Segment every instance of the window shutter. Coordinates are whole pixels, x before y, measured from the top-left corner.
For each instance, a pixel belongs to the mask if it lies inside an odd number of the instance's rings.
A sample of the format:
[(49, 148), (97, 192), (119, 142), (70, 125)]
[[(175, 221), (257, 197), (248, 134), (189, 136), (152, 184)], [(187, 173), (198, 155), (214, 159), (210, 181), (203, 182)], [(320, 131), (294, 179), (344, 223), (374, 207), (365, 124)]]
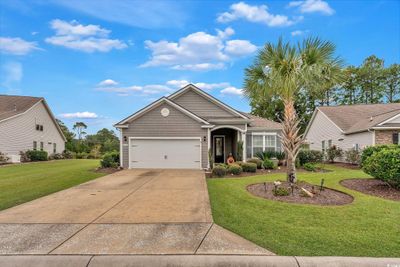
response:
[(393, 139), (393, 144), (399, 144), (399, 133), (393, 133), (392, 137)]

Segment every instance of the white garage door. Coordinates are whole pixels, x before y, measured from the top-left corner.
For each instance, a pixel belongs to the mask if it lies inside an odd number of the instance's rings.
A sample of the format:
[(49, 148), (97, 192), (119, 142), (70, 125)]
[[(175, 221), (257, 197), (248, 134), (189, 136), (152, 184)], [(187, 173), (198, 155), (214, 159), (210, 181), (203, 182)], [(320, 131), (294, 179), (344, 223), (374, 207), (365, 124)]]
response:
[(194, 139), (169, 139), (165, 138), (155, 139), (131, 139), (130, 140), (130, 151), (129, 155), (130, 163), (129, 168), (152, 168), (197, 169), (201, 169), (201, 155), (200, 138)]

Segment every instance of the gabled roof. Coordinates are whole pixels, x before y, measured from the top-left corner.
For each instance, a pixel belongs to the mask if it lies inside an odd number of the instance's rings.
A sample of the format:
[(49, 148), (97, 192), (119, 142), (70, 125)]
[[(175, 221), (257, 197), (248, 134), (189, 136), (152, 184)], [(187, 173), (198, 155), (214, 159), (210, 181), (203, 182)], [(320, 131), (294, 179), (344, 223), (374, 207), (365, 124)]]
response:
[(10, 95), (0, 95), (0, 122), (14, 118), (24, 114), (27, 112), (39, 103), (42, 102), (60, 134), (65, 142), (66, 139), (54, 116), (46, 102), (43, 97), (20, 96)]
[(282, 127), (281, 123), (280, 123), (264, 118), (248, 113), (242, 112), (242, 114), (243, 114), (250, 118), (251, 120), (249, 127), (256, 128), (263, 128), (274, 129), (278, 130), (282, 129)]
[(177, 109), (197, 121), (206, 125), (210, 125), (207, 121), (186, 109), (165, 97), (163, 97), (134, 113), (121, 121), (114, 125), (114, 127), (119, 128), (123, 128), (126, 123), (131, 121), (139, 117), (148, 111), (149, 111), (163, 103), (166, 103)]
[(219, 106), (230, 113), (241, 118), (245, 119), (249, 119), (247, 116), (236, 110), (207, 93), (202, 90), (194, 85), (192, 84), (188, 84), (179, 90), (169, 96), (168, 95), (168, 99), (173, 100), (176, 98), (189, 90), (192, 90), (209, 100), (211, 102)]
[(354, 133), (367, 131), (367, 130), (377, 126), (382, 123), (394, 117), (400, 113), (400, 103), (391, 103), (389, 104), (364, 104), (354, 105), (332, 106), (328, 106), (318, 107), (317, 110), (321, 111), (325, 115), (346, 134), (350, 134)]

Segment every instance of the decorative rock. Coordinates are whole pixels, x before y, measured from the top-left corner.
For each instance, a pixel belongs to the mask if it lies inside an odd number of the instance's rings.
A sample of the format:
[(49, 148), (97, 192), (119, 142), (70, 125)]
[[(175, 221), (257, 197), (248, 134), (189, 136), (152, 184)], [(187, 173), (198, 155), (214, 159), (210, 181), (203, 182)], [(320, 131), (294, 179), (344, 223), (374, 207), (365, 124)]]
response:
[(310, 197), (314, 197), (314, 194), (313, 194), (304, 188), (302, 186), (301, 190)]

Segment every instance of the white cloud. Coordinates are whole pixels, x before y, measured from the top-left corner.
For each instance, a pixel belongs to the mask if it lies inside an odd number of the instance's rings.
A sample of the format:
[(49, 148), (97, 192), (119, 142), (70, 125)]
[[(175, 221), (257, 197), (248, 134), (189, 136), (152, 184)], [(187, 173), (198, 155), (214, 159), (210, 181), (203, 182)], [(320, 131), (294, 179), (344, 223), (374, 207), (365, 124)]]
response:
[(102, 81), (97, 85), (102, 86), (114, 86), (118, 84), (119, 83), (111, 79), (107, 79)]
[(44, 39), (49, 43), (54, 45), (63, 46), (67, 48), (90, 53), (93, 52), (107, 52), (113, 49), (123, 49), (127, 47), (125, 43), (117, 39), (109, 39), (108, 36), (111, 31), (100, 27), (99, 25), (83, 25), (74, 20), (69, 22), (64, 21), (57, 19), (50, 22), (51, 28), (55, 30), (56, 34), (54, 36)]
[(267, 5), (259, 5), (261, 6), (253, 5), (249, 5), (243, 2), (238, 2), (230, 6), (230, 11), (222, 13), (217, 17), (217, 21), (223, 23), (234, 21), (239, 19), (243, 19), (255, 23), (260, 23), (265, 24), (270, 27), (285, 26), (289, 26), (295, 24), (300, 18), (293, 20), (284, 15), (276, 15), (269, 13)]
[(231, 86), (226, 88), (222, 90), (221, 89), (221, 93), (224, 95), (232, 95), (239, 96), (243, 95), (243, 89), (239, 89), (235, 87)]
[(238, 94), (238, 92), (234, 93), (232, 89), (235, 88), (228, 82), (213, 83), (197, 82), (197, 83), (184, 80), (170, 80), (162, 84), (139, 85), (125, 86), (101, 86), (99, 82), (98, 86), (95, 89), (98, 91), (102, 91), (106, 92), (115, 93), (119, 96), (126, 96), (134, 94), (143, 95), (154, 95), (161, 94), (166, 95), (175, 91), (191, 83), (203, 90), (209, 91), (216, 90), (220, 90), (229, 89), (224, 93), (231, 94)]
[(290, 2), (288, 6), (291, 7), (298, 7), (300, 12), (303, 13), (321, 13), (327, 15), (332, 15), (336, 12), (335, 11), (326, 1), (320, 0), (307, 0), (303, 1), (294, 1)]
[(147, 49), (151, 50), (152, 54), (150, 60), (141, 65), (141, 67), (168, 66), (173, 69), (180, 70), (202, 71), (216, 69), (221, 69), (225, 67), (225, 62), (233, 61), (235, 57), (249, 55), (255, 51), (255, 46), (246, 40), (236, 40), (226, 41), (227, 38), (234, 34), (234, 30), (228, 27), (224, 31), (218, 30), (216, 35), (212, 35), (204, 32), (196, 32), (182, 38), (177, 42), (169, 42), (164, 40), (155, 42), (146, 39), (145, 44)]
[(304, 35), (305, 34), (309, 32), (309, 30), (294, 30), (296, 31), (292, 31), (291, 34), (293, 37), (298, 36)]
[(20, 38), (2, 37), (0, 37), (0, 50), (2, 53), (18, 55), (25, 55), (29, 53), (34, 50), (40, 50), (40, 48), (38, 47), (36, 42), (29, 42), (24, 40)]
[(86, 112), (82, 112), (68, 113), (60, 114), (59, 117), (67, 119), (95, 119), (99, 117), (96, 113), (92, 112), (84, 111)]

